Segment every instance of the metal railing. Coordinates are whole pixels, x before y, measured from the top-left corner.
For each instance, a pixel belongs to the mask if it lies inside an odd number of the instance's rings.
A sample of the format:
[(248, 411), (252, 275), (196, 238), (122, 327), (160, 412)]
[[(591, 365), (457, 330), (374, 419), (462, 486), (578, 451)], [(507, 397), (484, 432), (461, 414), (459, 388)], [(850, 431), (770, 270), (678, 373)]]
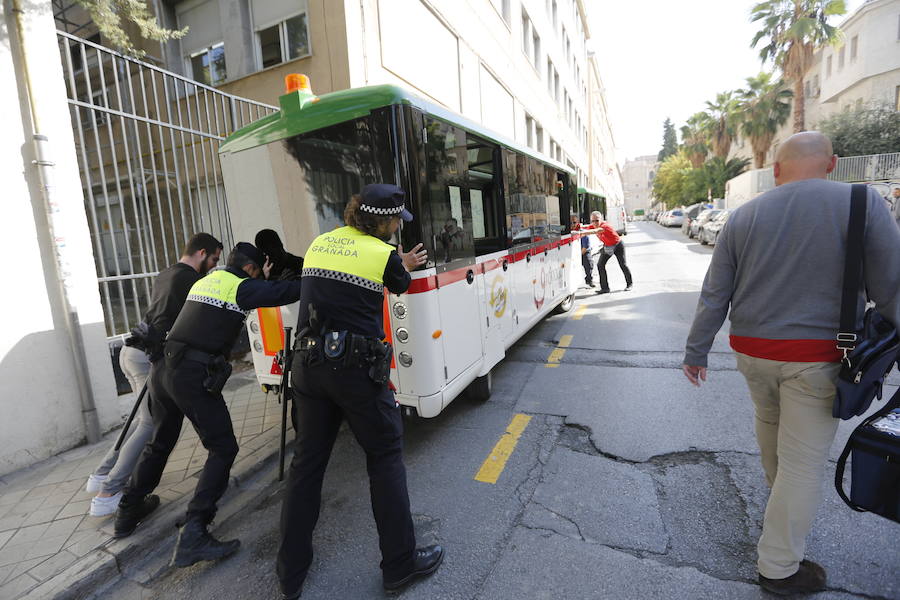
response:
[(142, 318), (149, 301), (151, 280), (158, 272), (179, 259), (182, 246), (193, 233), (204, 231), (215, 235), (228, 250), (233, 242), (217, 150), (220, 141), (232, 132), (278, 109), (272, 106), (230, 95), (211, 87), (58, 30), (58, 41), (65, 78), (84, 195), (108, 337), (113, 338), (126, 333)]
[(832, 180), (846, 182), (885, 182), (891, 180), (900, 180), (900, 152), (895, 153), (842, 157), (838, 159), (836, 167), (828, 178)]

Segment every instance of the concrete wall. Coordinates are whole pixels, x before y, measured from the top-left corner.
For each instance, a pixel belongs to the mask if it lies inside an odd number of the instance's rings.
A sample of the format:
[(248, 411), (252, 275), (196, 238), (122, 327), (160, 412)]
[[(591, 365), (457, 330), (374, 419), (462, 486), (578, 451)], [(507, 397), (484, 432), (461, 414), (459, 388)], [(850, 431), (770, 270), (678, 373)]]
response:
[[(0, 111), (5, 117), (0, 146), (0, 161), (4, 190), (4, 217), (0, 222), (0, 241), (8, 269), (0, 301), (0, 476), (78, 445), (86, 437), (72, 355), (64, 327), (59, 279), (48, 222), (32, 145), (32, 115), (17, 46), (19, 42), (10, 0), (4, 0), (0, 39)], [(40, 132), (50, 138), (59, 226), (56, 234), (67, 263), (66, 279), (80, 320), (88, 364), (88, 375), (104, 429), (119, 422), (120, 416), (107, 344), (89, 231), (86, 218), (50, 2), (24, 2), (25, 46), (30, 63), (41, 67), (30, 71), (34, 89), (40, 92), (34, 99)]]
[(637, 209), (649, 210), (652, 200), (652, 184), (657, 168), (657, 162), (655, 154), (636, 158), (625, 162), (622, 176), (624, 191), (624, 201), (627, 214), (631, 215)]

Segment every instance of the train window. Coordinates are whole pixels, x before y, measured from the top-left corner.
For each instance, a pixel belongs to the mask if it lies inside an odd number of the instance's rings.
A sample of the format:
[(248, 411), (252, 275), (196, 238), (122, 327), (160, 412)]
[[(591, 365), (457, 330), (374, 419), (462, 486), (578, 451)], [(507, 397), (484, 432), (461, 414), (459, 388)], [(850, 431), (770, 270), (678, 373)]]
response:
[(561, 214), (559, 175), (556, 170), (531, 157), (504, 150), (504, 163), (507, 188), (506, 209), (508, 244), (513, 246), (559, 237), (564, 227)]
[(369, 117), (361, 118), (286, 139), (283, 143), (287, 151), (296, 161), (301, 170), (305, 191), (313, 201), (320, 231), (328, 231), (343, 224), (343, 210), (353, 194), (358, 193), (365, 184), (378, 182), (395, 183), (394, 156), (388, 126), (388, 121), (383, 113), (374, 113)]

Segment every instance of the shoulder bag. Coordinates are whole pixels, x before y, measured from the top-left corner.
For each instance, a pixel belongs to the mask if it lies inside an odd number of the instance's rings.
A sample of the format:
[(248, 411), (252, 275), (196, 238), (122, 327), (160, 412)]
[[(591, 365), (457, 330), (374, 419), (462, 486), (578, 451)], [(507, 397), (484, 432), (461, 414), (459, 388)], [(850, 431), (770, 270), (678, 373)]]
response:
[(837, 348), (843, 352), (842, 365), (836, 385), (836, 395), (833, 407), (834, 418), (849, 419), (866, 413), (874, 397), (882, 398), (884, 380), (897, 361), (900, 342), (896, 329), (873, 308), (866, 310), (862, 330), (856, 331), (858, 291), (862, 285), (864, 264), (863, 253), (867, 204), (867, 187), (863, 184), (853, 184), (851, 195), (851, 202), (841, 304), (840, 329), (837, 335)]

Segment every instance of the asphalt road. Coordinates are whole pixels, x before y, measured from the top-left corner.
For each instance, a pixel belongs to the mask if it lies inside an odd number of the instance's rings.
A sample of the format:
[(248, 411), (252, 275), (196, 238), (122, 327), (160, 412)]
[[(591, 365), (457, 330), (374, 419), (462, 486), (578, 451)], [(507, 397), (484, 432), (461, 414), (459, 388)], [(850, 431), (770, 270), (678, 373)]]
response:
[[(755, 583), (755, 547), (767, 494), (754, 437), (751, 403), (722, 331), (713, 347), (709, 382), (699, 390), (689, 385), (679, 370), (685, 338), (712, 250), (653, 223), (636, 223), (625, 239), (635, 290), (599, 296), (584, 288), (569, 314), (549, 317), (515, 345), (495, 372), (493, 397), (484, 404), (461, 398), (436, 419), (407, 422), (405, 454), (412, 505), (419, 544), (442, 543), (448, 553), (438, 573), (401, 593), (404, 600), (727, 598), (757, 598), (766, 596)], [(302, 597), (312, 599), (382, 599), (377, 538), (370, 508), (364, 457), (346, 428), (339, 437), (325, 481), (322, 512), (315, 538), (316, 556)], [(218, 537), (240, 537), (242, 551), (224, 562), (164, 573), (144, 586), (127, 577), (97, 598), (224, 599), (278, 598), (274, 569), (281, 494), (280, 485), (259, 481), (257, 499), (248, 510), (216, 527)], [(814, 598), (900, 598), (900, 587), (894, 575), (900, 563), (897, 524), (845, 508), (828, 483), (809, 543), (807, 555), (828, 568), (830, 589)], [(532, 417), (495, 485), (474, 480), (477, 471), (516, 413)], [(572, 336), (559, 367), (546, 368), (548, 356), (566, 334)], [(623, 290), (624, 281), (614, 261), (608, 266), (613, 290)], [(831, 453), (834, 460), (853, 423), (844, 423)]]

